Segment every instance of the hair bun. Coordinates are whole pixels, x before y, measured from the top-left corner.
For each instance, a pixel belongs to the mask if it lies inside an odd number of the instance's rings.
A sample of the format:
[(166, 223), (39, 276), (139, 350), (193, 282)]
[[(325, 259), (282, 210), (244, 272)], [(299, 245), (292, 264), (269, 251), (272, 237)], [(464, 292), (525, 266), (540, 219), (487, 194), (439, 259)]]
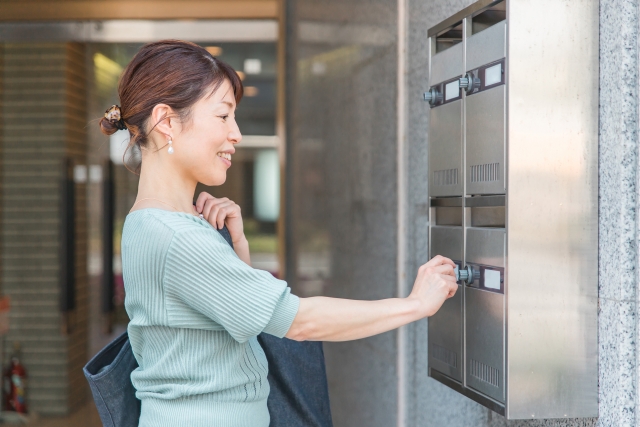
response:
[(115, 133), (119, 130), (120, 130), (118, 126), (113, 122), (109, 120), (104, 117), (102, 117), (99, 123), (100, 127), (102, 133), (106, 135), (111, 135)]
[(114, 133), (119, 130), (123, 130), (128, 129), (122, 118), (121, 110), (118, 105), (114, 105), (107, 109), (103, 117), (100, 122), (100, 126), (103, 133), (110, 135)]

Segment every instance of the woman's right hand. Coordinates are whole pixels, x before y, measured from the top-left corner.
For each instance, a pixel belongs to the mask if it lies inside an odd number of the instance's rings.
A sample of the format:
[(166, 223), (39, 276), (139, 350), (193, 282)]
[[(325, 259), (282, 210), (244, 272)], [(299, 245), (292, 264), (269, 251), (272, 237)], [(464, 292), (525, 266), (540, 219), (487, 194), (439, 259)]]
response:
[(300, 298), (299, 309), (285, 337), (300, 341), (308, 340), (321, 341), (345, 341), (359, 339), (386, 332), (436, 313), (446, 299), (452, 297), (457, 289), (454, 271), (455, 264), (449, 259), (441, 256), (436, 256), (420, 268), (411, 294), (406, 298), (394, 298), (372, 301), (363, 301), (321, 297)]
[(451, 260), (443, 256), (437, 255), (418, 269), (418, 273), (411, 293), (408, 298), (418, 301), (420, 317), (428, 317), (434, 315), (443, 304), (445, 300), (454, 296), (458, 288), (454, 271), (455, 263)]

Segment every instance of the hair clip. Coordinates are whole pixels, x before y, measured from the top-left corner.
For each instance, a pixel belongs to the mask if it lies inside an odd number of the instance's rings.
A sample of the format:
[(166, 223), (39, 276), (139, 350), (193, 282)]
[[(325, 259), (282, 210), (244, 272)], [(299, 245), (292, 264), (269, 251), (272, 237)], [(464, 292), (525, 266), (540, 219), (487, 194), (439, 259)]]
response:
[(122, 130), (128, 129), (121, 116), (121, 108), (117, 105), (113, 105), (106, 111), (104, 116), (107, 120), (115, 125), (117, 129)]

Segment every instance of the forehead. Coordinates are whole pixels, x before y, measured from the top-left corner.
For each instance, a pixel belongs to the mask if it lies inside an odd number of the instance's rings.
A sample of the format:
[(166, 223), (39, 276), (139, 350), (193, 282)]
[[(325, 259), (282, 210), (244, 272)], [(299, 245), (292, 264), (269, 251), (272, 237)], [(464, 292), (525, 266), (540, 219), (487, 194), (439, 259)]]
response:
[(235, 98), (233, 89), (231, 84), (226, 78), (221, 85), (209, 96), (204, 98), (205, 102), (211, 105), (220, 104), (231, 104), (232, 107), (235, 107)]

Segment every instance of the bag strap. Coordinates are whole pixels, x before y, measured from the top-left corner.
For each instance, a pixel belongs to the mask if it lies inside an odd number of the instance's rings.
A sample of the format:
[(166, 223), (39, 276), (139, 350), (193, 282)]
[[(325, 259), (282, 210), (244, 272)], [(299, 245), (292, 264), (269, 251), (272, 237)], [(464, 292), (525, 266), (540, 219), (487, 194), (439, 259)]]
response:
[(229, 231), (226, 225), (221, 228), (223, 229), (217, 230), (227, 242), (231, 247), (232, 249), (234, 248), (232, 239)]

